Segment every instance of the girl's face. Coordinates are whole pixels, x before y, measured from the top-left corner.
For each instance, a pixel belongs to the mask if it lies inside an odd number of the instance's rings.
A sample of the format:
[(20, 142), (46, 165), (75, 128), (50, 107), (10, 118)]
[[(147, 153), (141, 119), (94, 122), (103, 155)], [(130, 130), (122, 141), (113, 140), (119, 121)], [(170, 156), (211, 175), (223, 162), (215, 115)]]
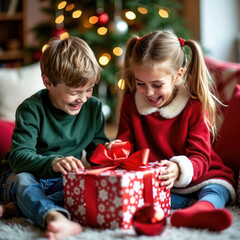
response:
[(182, 68), (177, 71), (174, 75), (169, 74), (163, 69), (167, 69), (166, 68), (165, 64), (160, 64), (155, 68), (143, 68), (140, 66), (135, 66), (133, 70), (134, 70), (137, 91), (148, 101), (151, 106), (159, 108), (168, 105), (173, 99), (175, 97), (174, 84), (180, 80), (182, 76), (183, 72)]
[(46, 80), (43, 79), (44, 83), (46, 87), (49, 91), (49, 96), (50, 100), (54, 107), (55, 107), (65, 112), (70, 115), (75, 115), (79, 113), (83, 104), (89, 99), (92, 95), (94, 84), (90, 83), (82, 87), (70, 87), (66, 85), (63, 83), (58, 83), (55, 87), (46, 77)]

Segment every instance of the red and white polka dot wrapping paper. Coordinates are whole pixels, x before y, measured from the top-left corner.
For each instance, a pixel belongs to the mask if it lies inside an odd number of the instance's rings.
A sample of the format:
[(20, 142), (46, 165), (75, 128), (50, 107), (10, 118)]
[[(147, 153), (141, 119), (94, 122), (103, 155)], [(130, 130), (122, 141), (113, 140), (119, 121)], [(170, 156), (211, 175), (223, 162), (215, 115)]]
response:
[[(113, 170), (102, 173), (97, 177), (95, 182), (97, 190), (97, 208), (98, 212), (96, 217), (97, 219), (98, 228), (105, 229), (112, 229), (119, 228), (128, 229), (132, 226), (131, 219), (136, 210), (144, 204), (144, 193), (143, 191), (144, 185), (143, 181), (144, 171), (131, 171), (120, 169), (116, 170)], [(83, 226), (88, 226), (86, 218), (86, 206), (84, 202), (84, 190), (85, 172), (78, 174), (72, 172), (65, 176), (64, 177), (64, 203), (65, 207), (70, 213), (73, 220), (78, 222)], [(170, 216), (171, 211), (170, 200), (170, 190), (166, 190), (165, 187), (161, 187), (160, 182), (157, 177), (162, 167), (152, 168), (152, 180), (154, 204), (161, 206), (165, 213), (166, 217)]]

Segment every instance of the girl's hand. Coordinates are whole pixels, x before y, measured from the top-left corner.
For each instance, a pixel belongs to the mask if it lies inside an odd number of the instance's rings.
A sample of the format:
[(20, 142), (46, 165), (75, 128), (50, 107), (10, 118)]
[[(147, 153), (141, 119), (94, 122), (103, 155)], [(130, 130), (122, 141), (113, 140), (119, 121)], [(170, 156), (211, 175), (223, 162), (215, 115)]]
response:
[(73, 171), (77, 173), (79, 172), (79, 168), (80, 169), (84, 170), (84, 167), (80, 160), (72, 156), (66, 156), (68, 157), (58, 158), (54, 161), (54, 162), (52, 166), (53, 171), (56, 172), (60, 172), (64, 175), (65, 175), (69, 172)]
[(180, 173), (179, 167), (177, 163), (166, 160), (162, 160), (161, 162), (160, 160), (160, 165), (164, 167), (166, 167), (166, 169), (162, 170), (158, 177), (158, 179), (162, 181), (161, 186), (166, 186), (166, 189), (171, 189), (173, 186), (175, 181), (179, 176), (179, 171)]
[(106, 142), (105, 145), (104, 145), (107, 150), (110, 150), (114, 143), (119, 142), (123, 142), (121, 140), (117, 139), (115, 140), (110, 142)]

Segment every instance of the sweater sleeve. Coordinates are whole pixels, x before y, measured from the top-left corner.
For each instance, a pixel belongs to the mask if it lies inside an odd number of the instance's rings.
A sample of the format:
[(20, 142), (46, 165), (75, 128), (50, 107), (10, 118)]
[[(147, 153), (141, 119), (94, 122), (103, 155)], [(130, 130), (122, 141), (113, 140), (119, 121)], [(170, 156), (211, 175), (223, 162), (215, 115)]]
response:
[(186, 142), (187, 143), (185, 155), (178, 156), (174, 156), (169, 160), (178, 163), (180, 170), (180, 175), (175, 183), (174, 187), (184, 187), (191, 183), (195, 181), (206, 174), (211, 164), (211, 151), (210, 132), (204, 121), (202, 114), (202, 110), (201, 105), (199, 101), (194, 101), (194, 102), (188, 110), (187, 108), (188, 114), (188, 132)]
[(10, 153), (8, 159), (10, 166), (13, 172), (17, 173), (22, 172), (29, 172), (36, 176), (36, 177), (43, 178), (59, 177), (62, 175), (60, 173), (56, 173), (52, 171), (52, 164), (55, 159), (61, 156), (55, 155), (51, 155), (45, 156), (37, 153), (37, 142), (38, 136), (40, 129), (40, 114), (38, 114), (36, 109), (29, 104), (23, 102), (18, 108), (16, 114), (16, 122), (15, 127), (12, 138), (12, 145)]

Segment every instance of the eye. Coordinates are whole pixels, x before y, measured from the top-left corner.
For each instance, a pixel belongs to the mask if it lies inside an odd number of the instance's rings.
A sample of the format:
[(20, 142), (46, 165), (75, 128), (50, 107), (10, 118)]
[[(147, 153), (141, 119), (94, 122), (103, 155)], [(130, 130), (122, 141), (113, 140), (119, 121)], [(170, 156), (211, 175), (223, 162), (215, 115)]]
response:
[(78, 94), (78, 92), (69, 92), (70, 95), (74, 96)]
[(135, 84), (139, 86), (144, 86), (146, 84), (138, 82)]
[(161, 88), (162, 86), (162, 84), (153, 84), (153, 87), (156, 88)]
[(93, 91), (93, 87), (92, 87), (88, 89), (87, 88), (87, 92), (92, 92)]

